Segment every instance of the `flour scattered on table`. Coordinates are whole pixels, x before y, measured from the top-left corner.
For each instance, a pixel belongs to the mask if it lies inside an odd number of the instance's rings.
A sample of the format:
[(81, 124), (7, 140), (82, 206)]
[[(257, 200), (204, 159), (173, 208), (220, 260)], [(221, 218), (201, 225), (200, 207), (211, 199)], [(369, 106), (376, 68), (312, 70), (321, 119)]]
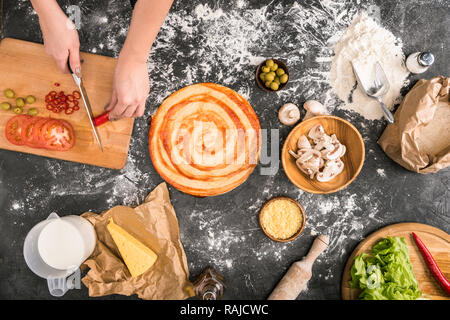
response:
[(357, 70), (364, 87), (370, 88), (375, 78), (374, 70), (376, 63), (380, 63), (390, 83), (390, 89), (382, 99), (385, 104), (391, 109), (399, 100), (401, 88), (406, 84), (406, 79), (409, 73), (404, 65), (404, 57), (401, 40), (397, 38), (388, 30), (379, 25), (365, 13), (361, 13), (354, 21), (341, 38), (334, 48), (335, 55), (332, 61), (331, 70), (331, 84), (336, 94), (345, 102), (344, 109), (356, 111), (369, 120), (381, 119), (383, 115), (378, 102), (366, 96), (359, 86), (355, 89), (356, 81), (351, 63), (352, 62)]

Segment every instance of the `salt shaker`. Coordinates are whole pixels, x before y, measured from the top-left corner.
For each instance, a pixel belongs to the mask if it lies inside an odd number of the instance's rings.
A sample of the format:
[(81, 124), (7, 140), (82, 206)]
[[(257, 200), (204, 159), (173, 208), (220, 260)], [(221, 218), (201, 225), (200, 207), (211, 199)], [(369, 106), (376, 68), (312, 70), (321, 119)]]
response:
[(406, 60), (406, 66), (407, 68), (411, 73), (418, 74), (425, 72), (434, 62), (434, 56), (432, 53), (428, 52), (415, 52), (408, 56)]

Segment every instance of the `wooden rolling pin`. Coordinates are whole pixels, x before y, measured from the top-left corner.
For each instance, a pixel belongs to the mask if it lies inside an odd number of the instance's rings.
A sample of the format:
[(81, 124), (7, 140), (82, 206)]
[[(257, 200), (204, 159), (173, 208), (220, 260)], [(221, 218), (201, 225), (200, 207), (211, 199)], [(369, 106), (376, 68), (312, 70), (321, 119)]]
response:
[(310, 250), (306, 256), (303, 259), (292, 264), (288, 271), (275, 288), (267, 300), (292, 300), (296, 299), (300, 292), (306, 288), (306, 286), (312, 275), (312, 266), (318, 256), (328, 247), (329, 239), (327, 235), (319, 235), (314, 241)]

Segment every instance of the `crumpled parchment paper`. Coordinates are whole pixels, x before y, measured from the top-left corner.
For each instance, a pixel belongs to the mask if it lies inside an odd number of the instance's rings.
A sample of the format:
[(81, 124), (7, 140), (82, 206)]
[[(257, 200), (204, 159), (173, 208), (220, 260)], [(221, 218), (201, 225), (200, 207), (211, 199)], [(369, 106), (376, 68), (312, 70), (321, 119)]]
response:
[[(98, 214), (88, 212), (81, 215), (93, 224), (97, 235), (97, 245), (92, 255), (82, 265), (91, 269), (81, 281), (88, 287), (90, 296), (101, 296), (113, 294), (131, 295), (137, 294), (139, 298), (157, 300), (172, 300), (185, 299), (191, 296), (190, 292), (189, 272), (185, 253), (179, 238), (179, 230), (177, 217), (170, 201), (168, 189), (166, 183), (160, 183), (147, 197), (144, 203), (134, 208), (123, 206), (116, 206), (105, 212)], [(152, 267), (140, 276), (132, 278), (111, 236), (106, 227), (111, 217), (120, 226), (154, 251), (158, 255), (158, 259)]]

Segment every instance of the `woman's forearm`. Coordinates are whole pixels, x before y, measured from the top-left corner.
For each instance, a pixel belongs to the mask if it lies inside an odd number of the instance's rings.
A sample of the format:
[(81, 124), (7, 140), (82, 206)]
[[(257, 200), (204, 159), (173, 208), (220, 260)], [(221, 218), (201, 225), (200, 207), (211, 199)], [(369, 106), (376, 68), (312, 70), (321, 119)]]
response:
[(30, 0), (31, 3), (34, 9), (38, 15), (40, 19), (49, 20), (51, 21), (51, 19), (55, 14), (59, 15), (64, 14), (64, 13), (56, 1), (57, 0)]
[(129, 58), (133, 59), (137, 62), (146, 62), (149, 55), (153, 43), (165, 18), (174, 0), (139, 0), (136, 4), (133, 13), (131, 22), (126, 40), (120, 55), (123, 58)]

